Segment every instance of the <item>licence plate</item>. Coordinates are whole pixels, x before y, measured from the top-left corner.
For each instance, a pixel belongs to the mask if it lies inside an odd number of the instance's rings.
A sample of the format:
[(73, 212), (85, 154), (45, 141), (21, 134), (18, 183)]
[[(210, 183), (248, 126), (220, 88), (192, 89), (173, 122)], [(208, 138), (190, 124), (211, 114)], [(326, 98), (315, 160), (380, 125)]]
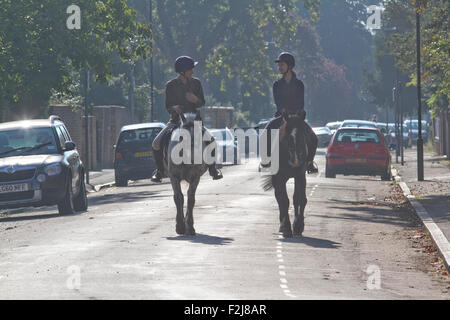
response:
[(16, 192), (22, 192), (29, 191), (29, 184), (17, 184), (13, 185), (1, 185), (0, 188), (0, 194)]
[(148, 152), (141, 152), (135, 153), (135, 157), (137, 158), (144, 157), (148, 157), (152, 156), (152, 152), (150, 151), (146, 151)]
[(367, 161), (367, 159), (359, 158), (350, 158), (345, 161), (348, 163), (366, 163)]

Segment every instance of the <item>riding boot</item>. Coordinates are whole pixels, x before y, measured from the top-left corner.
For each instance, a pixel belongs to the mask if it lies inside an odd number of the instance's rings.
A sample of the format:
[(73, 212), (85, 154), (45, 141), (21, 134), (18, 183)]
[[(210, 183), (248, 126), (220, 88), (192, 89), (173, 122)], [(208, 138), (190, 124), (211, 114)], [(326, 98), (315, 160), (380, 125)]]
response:
[(159, 150), (153, 150), (153, 154), (154, 158), (157, 168), (153, 173), (151, 180), (152, 182), (156, 182), (158, 183), (162, 182), (162, 179), (164, 175), (164, 169), (163, 150), (161, 149)]
[[(219, 180), (223, 178), (223, 176), (220, 170), (216, 168), (216, 164), (214, 160), (214, 163), (210, 165), (209, 164), (208, 171), (209, 169), (209, 173), (213, 178), (213, 180)], [(211, 155), (215, 158), (215, 150), (214, 148)], [(210, 142), (206, 144), (208, 145), (211, 143), (213, 143), (213, 141)]]

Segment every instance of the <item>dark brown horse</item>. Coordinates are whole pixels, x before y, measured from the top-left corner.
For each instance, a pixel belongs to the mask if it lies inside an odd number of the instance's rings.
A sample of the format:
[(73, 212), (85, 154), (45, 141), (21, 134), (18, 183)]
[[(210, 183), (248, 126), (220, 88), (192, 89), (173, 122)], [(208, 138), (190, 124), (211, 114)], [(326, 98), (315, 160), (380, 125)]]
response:
[[(280, 131), (279, 164), (279, 171), (274, 175), (270, 175), (264, 178), (263, 189), (267, 191), (273, 188), (275, 192), (275, 196), (279, 206), (280, 230), (285, 238), (289, 238), (293, 236), (301, 236), (304, 230), (304, 213), (307, 202), (306, 193), (306, 178), (307, 160), (308, 152), (304, 131), (305, 122), (297, 115), (284, 115), (284, 123)], [(290, 223), (289, 214), (290, 203), (286, 187), (286, 183), (290, 178), (294, 178), (295, 182), (295, 186), (293, 198), (295, 213), (295, 219), (292, 228)], [(276, 154), (271, 157), (277, 156)]]

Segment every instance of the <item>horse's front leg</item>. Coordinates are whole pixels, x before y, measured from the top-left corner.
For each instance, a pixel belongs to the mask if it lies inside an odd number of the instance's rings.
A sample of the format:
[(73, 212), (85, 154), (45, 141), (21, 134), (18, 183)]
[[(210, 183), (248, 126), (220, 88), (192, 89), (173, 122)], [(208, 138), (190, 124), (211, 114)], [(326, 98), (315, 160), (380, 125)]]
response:
[(280, 215), (280, 231), (283, 235), (283, 237), (288, 238), (292, 237), (292, 231), (290, 223), (289, 214), (289, 199), (286, 188), (287, 178), (281, 178), (274, 176), (274, 184), (275, 196), (278, 203)]
[(185, 220), (186, 234), (186, 235), (190, 235), (193, 236), (197, 233), (195, 233), (194, 225), (193, 210), (195, 203), (195, 196), (196, 190), (200, 180), (200, 178), (197, 178), (189, 184), (188, 195), (187, 211)]
[(183, 210), (184, 202), (184, 198), (181, 187), (181, 183), (179, 179), (171, 178), (171, 182), (174, 194), (174, 201), (176, 205), (177, 210), (176, 221), (176, 232), (181, 235), (185, 234), (184, 212)]
[(301, 236), (304, 230), (304, 213), (307, 202), (306, 191), (306, 177), (304, 173), (300, 177), (296, 177), (295, 180), (294, 202), (295, 214), (295, 219), (293, 225), (293, 232), (295, 236)]

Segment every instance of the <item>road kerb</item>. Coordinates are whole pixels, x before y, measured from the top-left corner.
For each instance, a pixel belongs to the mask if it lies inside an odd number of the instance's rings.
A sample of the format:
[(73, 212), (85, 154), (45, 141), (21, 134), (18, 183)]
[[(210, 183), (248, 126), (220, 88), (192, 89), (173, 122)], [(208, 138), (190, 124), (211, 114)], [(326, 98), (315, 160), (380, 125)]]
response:
[(450, 272), (450, 243), (441, 230), (433, 220), (421, 203), (417, 200), (415, 196), (411, 194), (411, 192), (409, 188), (405, 182), (401, 181), (401, 178), (398, 174), (397, 170), (393, 168), (392, 172), (395, 174), (395, 179), (399, 184), (405, 196), (414, 209), (417, 215), (420, 219), (427, 230), (430, 234), (433, 241), (438, 249), (440, 256), (443, 258), (444, 264), (448, 272)]
[(115, 186), (115, 182), (110, 182), (108, 183), (107, 183), (99, 185), (91, 185), (89, 186), (93, 189), (88, 191), (90, 193), (95, 193), (100, 191), (101, 189), (106, 188), (114, 187)]

